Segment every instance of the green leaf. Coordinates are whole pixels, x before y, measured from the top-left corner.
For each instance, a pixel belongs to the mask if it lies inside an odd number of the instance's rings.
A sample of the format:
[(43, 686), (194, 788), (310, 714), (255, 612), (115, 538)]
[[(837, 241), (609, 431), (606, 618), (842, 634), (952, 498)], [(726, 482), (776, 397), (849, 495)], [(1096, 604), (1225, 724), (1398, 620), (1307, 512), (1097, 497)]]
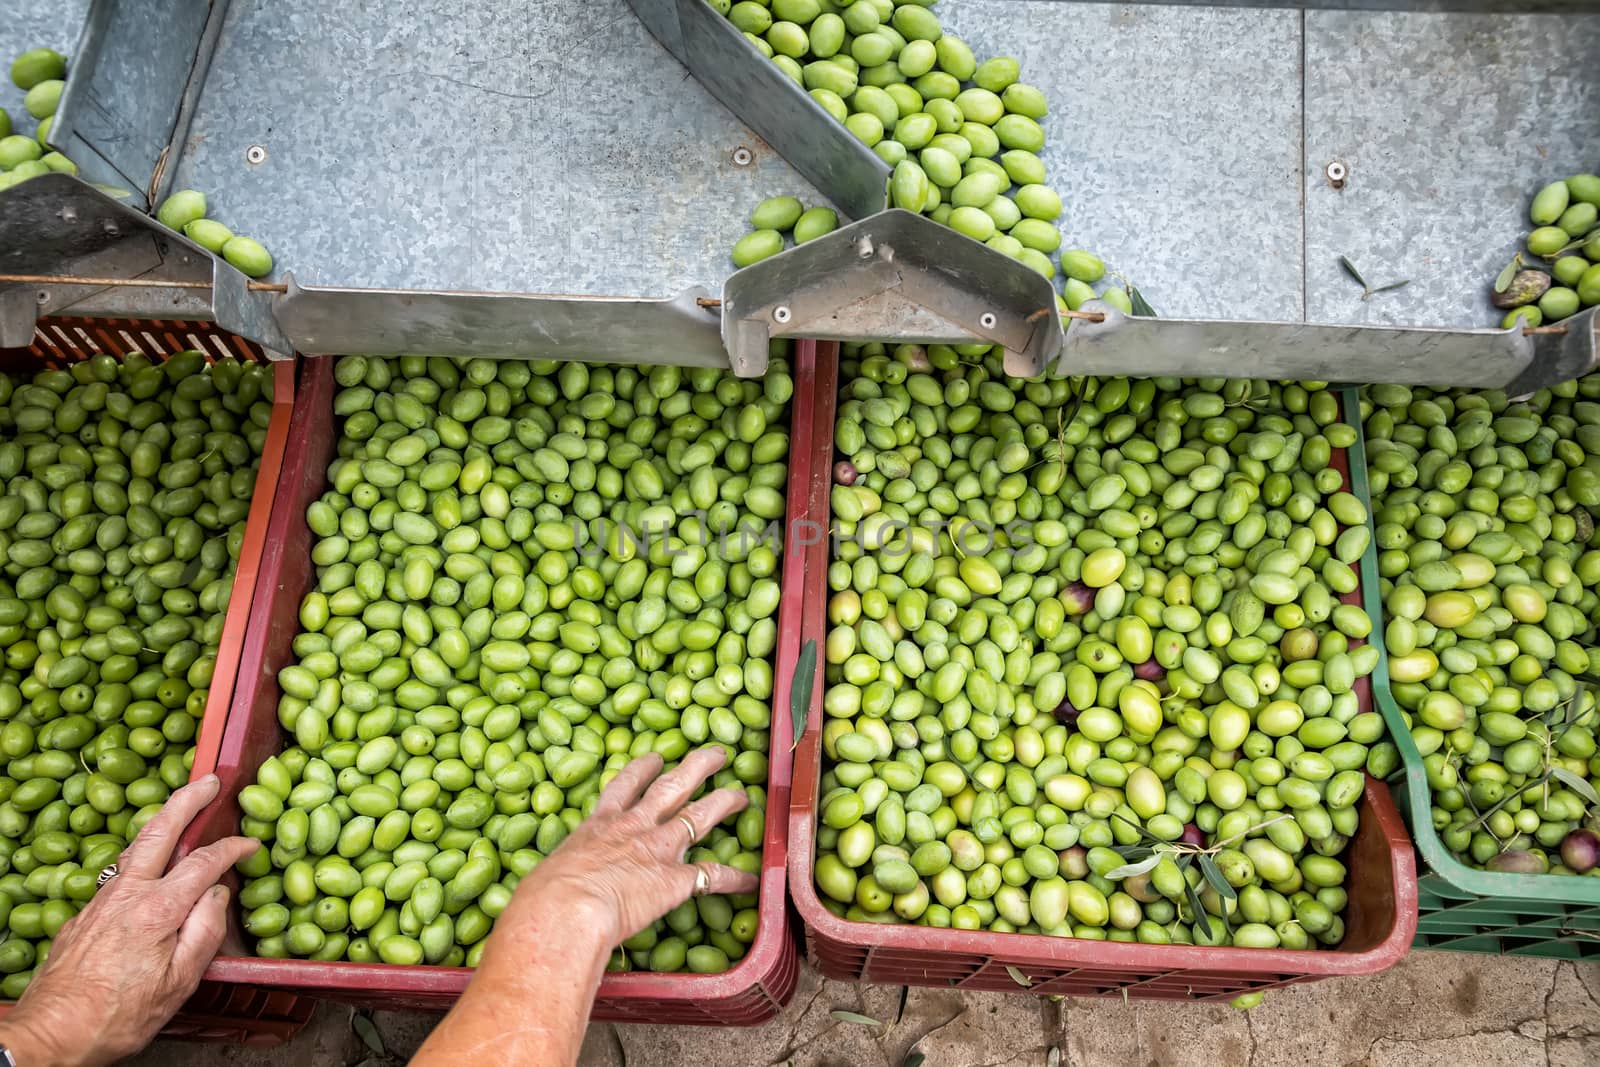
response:
[(1341, 255), (1339, 258), (1340, 263), (1345, 272), (1365, 290), (1369, 289), (1368, 285), (1364, 278), (1348, 257)]
[(1210, 915), (1205, 909), (1196, 890), (1185, 882), (1185, 895), (1193, 916), (1197, 939), (1203, 944), (1211, 944)]
[(1199, 854), (1198, 861), (1202, 875), (1206, 881), (1220, 897), (1226, 900), (1237, 900), (1237, 892), (1222, 874), (1213, 857), (1208, 854)]
[(879, 1020), (863, 1014), (852, 1011), (840, 1009), (836, 1009), (829, 1012), (835, 1020), (868, 1026), (881, 1026), (882, 1024)]
[(814, 684), (814, 677), (817, 652), (815, 638), (807, 640), (799, 656), (795, 674), (791, 682), (790, 707), (792, 727), (791, 751), (797, 745), (805, 730)]
[(1015, 983), (1024, 988), (1030, 988), (1033, 984), (1032, 980), (1015, 966), (1011, 965), (1006, 965), (1006, 970), (1008, 974)]
[(387, 1055), (385, 1044), (380, 1033), (374, 1023), (364, 1014), (355, 1011), (351, 1017), (351, 1027), (366, 1047), (376, 1055), (381, 1057)]
[(925, 1059), (925, 1055), (920, 1052), (913, 1052), (907, 1056), (901, 1067), (921, 1067)]
[(1410, 279), (1398, 280), (1369, 290), (1369, 294), (1373, 294), (1400, 289), (1410, 284)]
[(1131, 284), (1126, 287), (1134, 315), (1139, 317), (1158, 318), (1157, 313), (1148, 303), (1137, 288)]
[(1146, 873), (1152, 870), (1162, 860), (1162, 854), (1152, 853), (1143, 859), (1111, 869), (1102, 876), (1114, 881)]
[(1518, 252), (1497, 277), (1494, 286), (1494, 292), (1503, 293), (1507, 290), (1522, 266), (1522, 257)]
[(1562, 782), (1585, 799), (1589, 804), (1600, 805), (1600, 795), (1586, 779), (1565, 767), (1551, 767), (1551, 773)]

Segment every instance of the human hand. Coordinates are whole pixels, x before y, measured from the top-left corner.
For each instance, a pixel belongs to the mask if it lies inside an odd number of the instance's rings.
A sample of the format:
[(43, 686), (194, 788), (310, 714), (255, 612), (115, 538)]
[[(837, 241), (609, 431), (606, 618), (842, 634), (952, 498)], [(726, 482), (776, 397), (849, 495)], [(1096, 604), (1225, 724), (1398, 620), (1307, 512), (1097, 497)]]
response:
[(196, 988), (225, 934), (228, 890), (216, 884), (229, 868), (261, 847), (256, 840), (229, 837), (196, 850), (163, 875), (179, 837), (197, 813), (218, 796), (219, 782), (213, 775), (178, 789), (118, 858), (118, 872), (56, 936), (49, 955), (13, 1011), (0, 1022), (0, 1039), (21, 1067), (96, 1067), (130, 1055), (147, 1045)]
[(710, 746), (691, 753), (674, 770), (662, 775), (662, 758), (653, 753), (628, 763), (605, 788), (592, 814), (519, 883), (512, 903), (496, 928), (517, 926), (516, 914), (579, 910), (603, 938), (607, 951), (694, 895), (752, 893), (759, 885), (758, 877), (715, 862), (684, 863), (685, 852), (721, 821), (745, 808), (749, 800), (743, 788), (720, 788), (690, 804), (692, 793), (725, 763), (726, 752)]

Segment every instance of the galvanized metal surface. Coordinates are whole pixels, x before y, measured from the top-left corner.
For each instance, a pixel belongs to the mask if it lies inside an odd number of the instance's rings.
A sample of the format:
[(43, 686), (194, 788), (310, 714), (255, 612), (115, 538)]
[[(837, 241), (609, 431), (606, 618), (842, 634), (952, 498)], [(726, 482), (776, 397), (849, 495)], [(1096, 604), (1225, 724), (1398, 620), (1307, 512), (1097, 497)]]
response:
[(882, 212), (735, 273), (724, 288), (723, 335), (735, 373), (752, 375), (764, 372), (769, 338), (804, 337), (859, 341), (883, 338), (888, 325), (901, 340), (955, 342), (973, 339), (1005, 347), (1009, 374), (1037, 376), (1053, 358), (1061, 342), (1052, 287), (1043, 276), (1002, 254), (913, 212), (893, 210)]
[(718, 333), (716, 313), (695, 302), (709, 293), (690, 293), (665, 301), (579, 299), (501, 294), (426, 293), (301, 287), (291, 274), (288, 292), (275, 303), (278, 320), (298, 351), (310, 354), (375, 353), (412, 353), (500, 358), (550, 359), (726, 367), (728, 362)]
[(23, 108), (24, 93), (13, 84), (9, 76), (11, 62), (20, 52), (41, 47), (52, 48), (68, 57), (69, 64), (90, 5), (90, 0), (6, 0), (0, 11), (0, 108), (8, 112), (18, 132), (32, 133), (36, 123)]
[[(94, 0), (71, 60), (71, 75), (50, 130), (50, 141), (75, 162), (84, 179), (129, 191), (128, 203), (148, 209), (147, 193), (176, 133), (181, 102), (192, 73), (203, 77), (206, 62), (201, 47), (213, 0), (166, 0), (158, 5), (146, 0)], [(227, 2), (215, 5), (219, 13)]]
[(1476, 331), (1290, 323), (1260, 323), (1132, 318), (1097, 300), (1084, 307), (1105, 313), (1104, 321), (1074, 321), (1067, 331), (1058, 366), (1064, 373), (1138, 376), (1171, 375), (1204, 376), (1226, 366), (1249, 367), (1251, 376), (1273, 379), (1318, 379), (1506, 389), (1515, 396), (1571, 379), (1595, 368), (1596, 313), (1593, 309), (1569, 321), (1567, 334), (1526, 335), (1519, 331), (1483, 330)]
[(661, 44), (696, 74), (697, 79), (820, 190), (825, 190), (835, 206), (851, 218), (863, 218), (883, 209), (887, 204), (886, 185), (891, 168), (860, 140), (832, 118), (808, 93), (771, 62), (751, 62), (750, 45), (743, 34), (704, 0), (629, 0), (631, 6)]
[[(1491, 283), (1532, 227), (1526, 212), (1534, 191), (1550, 180), (1600, 169), (1600, 17), (1344, 14), (1321, 12), (1306, 15), (1306, 311), (1311, 320), (1393, 324), (1497, 324), (1499, 314), (1487, 302)], [(1361, 289), (1340, 271), (1338, 256), (1347, 255), (1372, 284), (1410, 278), (1408, 287), (1361, 302)], [(1325, 180), (1325, 166), (1336, 159), (1349, 171), (1342, 191)]]
[(1022, 79), (1043, 89), (1050, 102), (1043, 157), (1052, 183), (1062, 196), (1064, 247), (1092, 249), (1133, 280), (1161, 315), (1285, 319), (1301, 318), (1299, 12), (1049, 2), (1045, 0), (944, 0), (935, 9), (946, 27), (967, 42), (978, 56), (1013, 55), (1021, 62)]
[[(937, 11), (979, 56), (1014, 54), (1053, 103), (1045, 158), (1067, 208), (1061, 223), (1068, 245), (1092, 248), (1135, 282), (1163, 316), (1476, 327), (1495, 322), (1481, 291), (1526, 231), (1525, 202), (1544, 180), (1600, 165), (1600, 18), (1372, 13), (1063, 3), (1056, 0), (941, 0)], [(726, 250), (746, 230), (746, 212), (765, 195), (799, 194), (810, 204), (822, 198), (651, 38), (624, 0), (330, 5), (317, 0), (235, 0), (182, 149), (174, 179), (208, 191), (215, 216), (262, 241), (306, 284), (667, 298), (715, 289), (731, 272)], [(0, 52), (34, 44), (60, 0), (23, 0), (21, 17), (0, 20)], [(1363, 300), (1337, 256), (1349, 255), (1373, 282), (1411, 278), (1399, 291)], [(692, 0), (653, 20), (659, 32), (710, 13)], [(1348, 169), (1342, 189), (1324, 177), (1328, 162)], [(668, 12), (667, 0), (636, 0), (647, 11)]]
[[(407, 3), (332, 4), (319, 0), (234, 0), (177, 169), (177, 183), (207, 190), (217, 218), (260, 239), (304, 284), (655, 297), (716, 285), (732, 270), (727, 251), (745, 230), (748, 211), (765, 196), (790, 192), (816, 204), (821, 196), (692, 79), (621, 0), (575, 3), (518, 0), (417, 0)], [(252, 145), (265, 150), (259, 165), (246, 160)], [(734, 161), (740, 147), (750, 154), (747, 166)]]

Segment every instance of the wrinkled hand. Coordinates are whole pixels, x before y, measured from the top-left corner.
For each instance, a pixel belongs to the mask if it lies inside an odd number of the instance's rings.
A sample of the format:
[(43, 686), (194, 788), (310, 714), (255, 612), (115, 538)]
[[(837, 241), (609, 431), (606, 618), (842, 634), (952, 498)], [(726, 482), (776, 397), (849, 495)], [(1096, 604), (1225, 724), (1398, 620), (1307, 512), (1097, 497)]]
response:
[(225, 935), (228, 890), (217, 883), (229, 868), (261, 847), (254, 839), (228, 838), (197, 849), (163, 876), (178, 839), (195, 815), (216, 797), (220, 785), (213, 775), (177, 790), (118, 859), (119, 871), (55, 937), (49, 956), (12, 1013), (0, 1025), (0, 1037), (22, 1067), (95, 1067), (132, 1054), (147, 1045), (194, 991)]
[[(683, 860), (687, 849), (724, 819), (744, 809), (749, 801), (743, 788), (720, 788), (691, 803), (692, 794), (727, 760), (724, 750), (712, 747), (691, 752), (674, 770), (662, 775), (662, 758), (654, 753), (630, 762), (605, 788), (592, 814), (521, 882), (509, 911), (556, 909), (570, 913), (575, 907), (585, 913), (585, 921), (596, 922), (609, 950), (692, 896), (703, 871), (710, 894), (754, 893), (760, 881), (755, 876), (709, 860), (690, 865)], [(692, 840), (683, 818), (695, 828)]]

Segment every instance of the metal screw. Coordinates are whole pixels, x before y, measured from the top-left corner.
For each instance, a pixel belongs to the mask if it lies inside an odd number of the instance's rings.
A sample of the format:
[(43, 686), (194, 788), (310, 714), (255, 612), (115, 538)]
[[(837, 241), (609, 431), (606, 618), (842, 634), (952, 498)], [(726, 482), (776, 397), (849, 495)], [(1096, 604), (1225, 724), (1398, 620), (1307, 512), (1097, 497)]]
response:
[(79, 217), (76, 207), (70, 205), (63, 207), (61, 213), (61, 217), (64, 222), (69, 223), (75, 223)]
[(47, 304), (50, 298), (49, 293), (45, 291), (39, 291), (37, 294), (37, 303), (41, 305)]
[(791, 312), (788, 306), (779, 305), (775, 308), (772, 314), (774, 321), (780, 324), (785, 324), (789, 322), (791, 318)]
[(753, 152), (747, 147), (741, 145), (734, 150), (732, 154), (732, 162), (737, 166), (743, 167), (748, 166), (753, 162)]
[(874, 252), (874, 247), (871, 239), (869, 235), (863, 234), (858, 239), (856, 245), (858, 257), (862, 259), (866, 259), (871, 258)]
[(1332, 188), (1339, 189), (1343, 187), (1348, 174), (1345, 164), (1337, 160), (1328, 163), (1325, 169), (1325, 175)]
[(985, 312), (980, 315), (979, 322), (981, 328), (988, 330), (993, 329), (997, 323), (997, 317), (991, 312)]
[(245, 156), (248, 163), (252, 165), (258, 165), (264, 162), (267, 157), (267, 151), (262, 145), (252, 145), (246, 151)]

